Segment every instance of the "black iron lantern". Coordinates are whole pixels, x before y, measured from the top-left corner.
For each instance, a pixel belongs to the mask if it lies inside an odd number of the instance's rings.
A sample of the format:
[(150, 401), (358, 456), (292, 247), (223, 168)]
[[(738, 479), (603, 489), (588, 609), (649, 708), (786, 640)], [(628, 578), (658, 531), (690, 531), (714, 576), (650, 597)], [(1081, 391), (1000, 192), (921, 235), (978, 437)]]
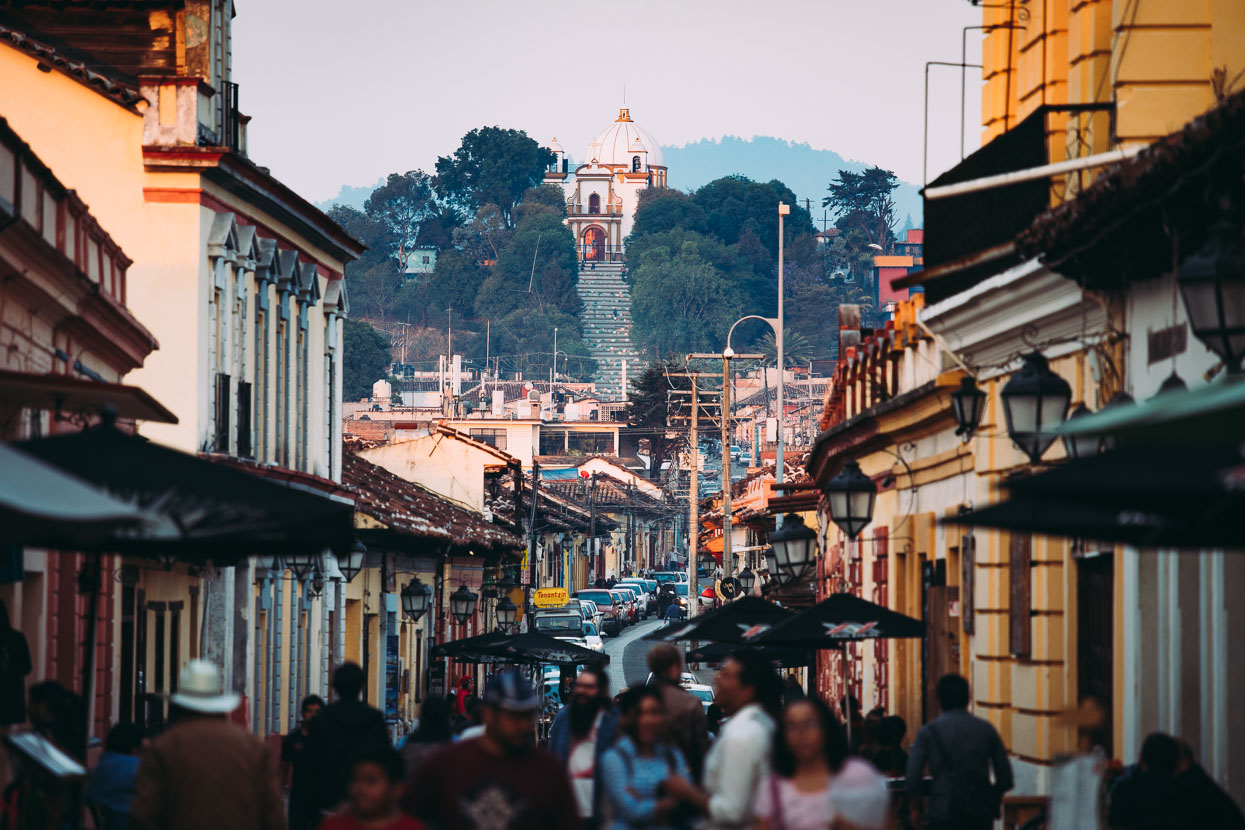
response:
[(1222, 219), (1212, 227), (1204, 245), (1182, 262), (1178, 280), (1191, 330), (1204, 345), (1221, 358), (1230, 373), (1240, 373), (1245, 354), (1245, 239), (1240, 226)]
[(782, 527), (769, 536), (777, 571), (783, 573), (789, 580), (799, 578), (815, 557), (817, 533), (806, 526), (798, 514), (789, 513), (784, 516)]
[(829, 482), (824, 489), (828, 502), (830, 517), (849, 539), (855, 539), (872, 520), (877, 489), (876, 485), (872, 479), (864, 474), (855, 460), (849, 460), (844, 466), (840, 474)]
[(324, 579), (321, 570), (317, 567), (314, 571), (307, 590), (310, 597), (314, 598), (321, 596), (324, 590)]
[(450, 597), (451, 614), (461, 625), (474, 615), (479, 598), (477, 594), (469, 590), (463, 583)]
[(518, 608), (510, 598), (503, 594), (496, 604), (496, 612), (498, 623), (503, 627), (508, 628), (514, 625), (517, 619), (518, 613)]
[(284, 558), (285, 565), (292, 573), (297, 581), (301, 581), (305, 580), (317, 563), (318, 555), (304, 552), (286, 554)]
[(983, 415), (987, 400), (987, 394), (978, 387), (974, 378), (966, 375), (961, 380), (960, 387), (951, 394), (952, 409), (957, 424), (956, 435), (962, 436), (966, 442), (977, 429)]
[[(1131, 406), (1135, 405), (1135, 401), (1133, 397), (1126, 392), (1120, 391), (1113, 396), (1104, 407), (1104, 410), (1114, 408)], [(1115, 436), (1107, 435), (1102, 436), (1102, 446), (1103, 450), (1110, 450), (1115, 448)]]
[(172, 547), (159, 549), (155, 555), (156, 560), (164, 570), (171, 571), (178, 561), (178, 554)]
[(765, 550), (764, 555), (766, 562), (766, 568), (771, 580), (776, 584), (780, 586), (785, 584), (788, 580), (787, 575), (782, 572), (778, 565), (777, 559), (777, 555), (773, 547), (770, 547)]
[[(1095, 455), (1100, 451), (1102, 442), (1100, 435), (1089, 433), (1078, 433), (1076, 434), (1065, 434), (1062, 438), (1066, 454), (1073, 459), (1089, 457)], [(1084, 403), (1079, 403), (1068, 416), (1067, 420), (1068, 424), (1093, 413)]]
[(429, 607), (431, 598), (431, 590), (429, 586), (425, 585), (416, 577), (401, 590), (401, 599), (403, 611), (413, 622), (417, 622), (425, 614)]
[(1071, 389), (1068, 383), (1050, 370), (1046, 358), (1039, 353), (1034, 352), (1023, 356), (1023, 366), (1007, 382), (1000, 393), (1002, 400), (1008, 433), (1013, 442), (1036, 464), (1057, 437), (1051, 431), (1065, 421), (1071, 398)]
[(745, 596), (751, 595), (757, 577), (749, 567), (745, 567), (737, 576), (742, 589), (741, 594)]
[(364, 568), (367, 552), (367, 548), (360, 540), (356, 539), (353, 544), (351, 550), (343, 556), (338, 558), (338, 567), (345, 582), (351, 582)]

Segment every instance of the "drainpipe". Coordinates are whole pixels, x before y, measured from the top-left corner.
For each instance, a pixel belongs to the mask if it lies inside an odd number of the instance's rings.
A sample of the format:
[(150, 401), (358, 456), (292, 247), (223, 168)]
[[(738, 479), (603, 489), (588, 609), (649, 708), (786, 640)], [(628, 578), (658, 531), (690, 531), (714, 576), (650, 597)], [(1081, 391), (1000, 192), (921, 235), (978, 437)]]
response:
[(280, 733), (280, 717), (281, 695), (283, 627), (284, 598), (283, 593), (283, 570), (273, 570), (274, 593), (272, 647), (270, 696), (271, 702), (271, 717), (269, 723), (269, 733)]

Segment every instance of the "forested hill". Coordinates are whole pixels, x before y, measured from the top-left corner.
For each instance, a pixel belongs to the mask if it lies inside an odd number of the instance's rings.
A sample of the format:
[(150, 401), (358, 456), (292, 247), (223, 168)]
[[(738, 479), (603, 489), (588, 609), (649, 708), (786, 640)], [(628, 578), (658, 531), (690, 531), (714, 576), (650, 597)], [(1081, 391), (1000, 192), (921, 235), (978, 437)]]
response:
[[(812, 215), (820, 229), (822, 214), (820, 199), (826, 195), (827, 183), (835, 178), (840, 168), (858, 173), (873, 163), (886, 167), (886, 160), (876, 159), (866, 162), (847, 160), (832, 150), (818, 150), (805, 143), (797, 143), (767, 136), (759, 136), (746, 140), (731, 135), (718, 140), (704, 139), (679, 147), (663, 146), (662, 151), (670, 173), (670, 186), (682, 190), (692, 190), (728, 174), (741, 174), (757, 181), (780, 180), (793, 190), (802, 203), (805, 198), (812, 200)], [(916, 185), (902, 182), (893, 194), (896, 220), (901, 230), (910, 214), (915, 227), (922, 227), (922, 201)]]

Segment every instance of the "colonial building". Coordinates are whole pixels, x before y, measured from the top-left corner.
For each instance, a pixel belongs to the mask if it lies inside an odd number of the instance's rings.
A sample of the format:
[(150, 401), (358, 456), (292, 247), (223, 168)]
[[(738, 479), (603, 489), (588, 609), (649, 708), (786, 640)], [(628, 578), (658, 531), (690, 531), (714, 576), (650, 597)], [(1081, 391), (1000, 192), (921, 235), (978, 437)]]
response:
[[(246, 126), (231, 65), (231, 0), (171, 0), (165, 2), (66, 7), (59, 3), (6, 3), (0, 38), (0, 111), (49, 166), (70, 181), (115, 242), (113, 248), (79, 235), (95, 277), (108, 289), (123, 278), (124, 299), (163, 347), (150, 360), (130, 359), (134, 380), (174, 411), (176, 423), (141, 425), (143, 434), (173, 447), (246, 466), (336, 496), (341, 474), (341, 321), (347, 309), (342, 270), (363, 248), (316, 208), (246, 156)], [(151, 694), (168, 690), (182, 661), (200, 654), (224, 664), (226, 684), (249, 697), (257, 727), (285, 731), (296, 717), (297, 702), (264, 683), (260, 668), (271, 654), (279, 661), (274, 674), (304, 678), (299, 690), (326, 690), (326, 607), (341, 608), (340, 582), (315, 597), (277, 562), (274, 578), (291, 584), (269, 606), (256, 589), (270, 573), (251, 564), (206, 570), (134, 568), (127, 590), (109, 597), (106, 636), (130, 657), (110, 680), (121, 690), (106, 720), (159, 720), (165, 704)], [(273, 639), (259, 636), (256, 620), (265, 615), (281, 618)], [(297, 619), (309, 619), (306, 642), (299, 648)]]

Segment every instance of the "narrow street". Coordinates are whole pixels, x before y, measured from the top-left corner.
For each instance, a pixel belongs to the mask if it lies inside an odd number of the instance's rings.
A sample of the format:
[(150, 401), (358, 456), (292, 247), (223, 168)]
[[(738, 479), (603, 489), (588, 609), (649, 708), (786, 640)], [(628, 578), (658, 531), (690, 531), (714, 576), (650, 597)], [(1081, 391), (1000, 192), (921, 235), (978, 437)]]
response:
[(652, 619), (627, 628), (619, 637), (609, 638), (605, 641), (605, 648), (611, 659), (608, 669), (612, 695), (634, 683), (644, 683), (648, 673), (646, 658), (650, 648), (655, 645), (655, 641), (648, 641), (641, 639), (662, 625), (660, 620)]

